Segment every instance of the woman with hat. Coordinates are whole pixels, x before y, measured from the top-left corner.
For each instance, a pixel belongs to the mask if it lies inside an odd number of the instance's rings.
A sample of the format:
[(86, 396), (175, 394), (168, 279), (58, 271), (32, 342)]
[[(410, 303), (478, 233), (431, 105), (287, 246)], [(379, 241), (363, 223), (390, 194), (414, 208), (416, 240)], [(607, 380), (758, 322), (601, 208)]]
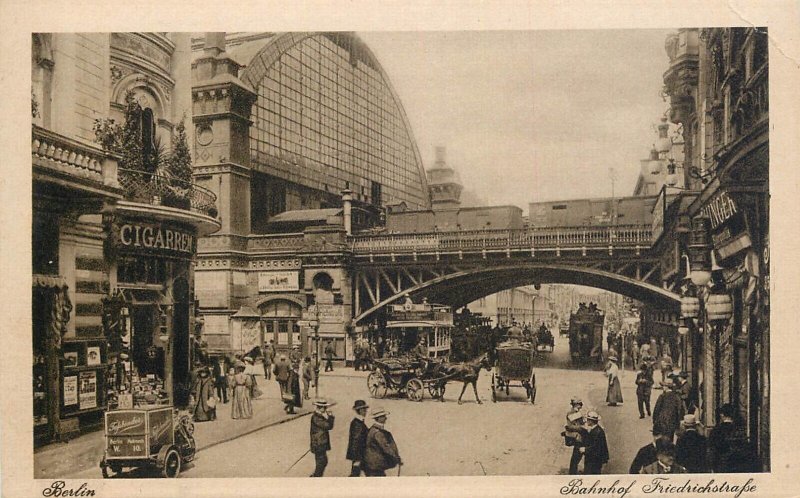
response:
[(354, 402), (353, 409), (356, 414), (350, 423), (348, 445), (346, 453), (346, 458), (352, 462), (351, 472), (350, 477), (359, 477), (362, 472), (362, 464), (364, 457), (368, 428), (365, 421), (368, 405), (365, 401), (359, 399)]
[(194, 422), (200, 422), (214, 420), (216, 419), (216, 399), (214, 396), (214, 381), (211, 377), (209, 367), (203, 366), (198, 370), (198, 374), (191, 389), (191, 396), (194, 401), (193, 418)]
[(583, 442), (586, 432), (584, 427), (585, 421), (582, 411), (583, 405), (581, 398), (573, 397), (571, 400), (571, 408), (566, 417), (567, 423), (562, 435), (565, 439), (565, 445), (574, 447), (569, 466), (569, 475), (578, 475), (578, 466), (584, 454), (579, 449), (583, 447)]
[(233, 387), (232, 398), (232, 419), (247, 419), (252, 418), (253, 413), (250, 395), (251, 380), (250, 376), (244, 373), (246, 366), (240, 359), (235, 364), (235, 373), (232, 380)]
[(315, 455), (315, 468), (314, 473), (309, 477), (322, 477), (328, 462), (327, 453), (331, 448), (330, 442), (329, 431), (333, 429), (335, 418), (333, 414), (328, 412), (327, 409), (330, 405), (324, 398), (314, 400), (315, 410), (311, 417), (310, 428), (310, 451)]
[(623, 399), (619, 377), (619, 370), (616, 363), (618, 357), (614, 356), (610, 356), (608, 365), (606, 370), (606, 374), (608, 378), (607, 398), (606, 400), (609, 406), (617, 406), (618, 403), (623, 403)]

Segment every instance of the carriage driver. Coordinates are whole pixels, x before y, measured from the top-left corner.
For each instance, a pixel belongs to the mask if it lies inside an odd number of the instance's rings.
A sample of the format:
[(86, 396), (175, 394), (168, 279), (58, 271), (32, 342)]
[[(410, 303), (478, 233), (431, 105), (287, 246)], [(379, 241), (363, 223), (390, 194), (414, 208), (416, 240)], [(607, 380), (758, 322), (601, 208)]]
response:
[(428, 349), (426, 345), (425, 346), (425, 341), (424, 337), (420, 337), (416, 346), (411, 352), (413, 356), (421, 360), (428, 360)]

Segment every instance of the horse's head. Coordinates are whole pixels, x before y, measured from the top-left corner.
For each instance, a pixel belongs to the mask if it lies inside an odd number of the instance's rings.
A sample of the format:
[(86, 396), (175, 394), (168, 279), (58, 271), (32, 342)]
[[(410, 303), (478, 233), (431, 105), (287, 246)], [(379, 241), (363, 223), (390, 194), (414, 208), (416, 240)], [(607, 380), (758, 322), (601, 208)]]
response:
[(488, 371), (492, 370), (492, 365), (489, 359), (488, 354), (484, 353), (480, 358), (479, 361), (479, 365), (484, 368)]

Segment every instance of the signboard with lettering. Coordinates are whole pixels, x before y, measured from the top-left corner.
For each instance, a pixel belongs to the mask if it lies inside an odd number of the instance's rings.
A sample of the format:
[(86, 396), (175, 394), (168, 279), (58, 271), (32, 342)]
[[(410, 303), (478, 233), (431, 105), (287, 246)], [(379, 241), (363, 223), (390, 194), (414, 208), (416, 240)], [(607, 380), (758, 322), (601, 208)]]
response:
[(78, 393), (79, 397), (79, 409), (81, 410), (93, 408), (97, 408), (97, 372), (93, 370), (89, 371), (80, 372), (79, 377), (79, 389)]
[(78, 404), (78, 378), (74, 375), (69, 376), (65, 376), (63, 380), (63, 392), (64, 406), (70, 406)]
[(699, 215), (709, 219), (711, 226), (711, 237), (719, 259), (724, 260), (752, 246), (751, 238), (749, 234), (745, 213), (726, 191), (721, 191), (708, 202), (701, 210)]
[(308, 309), (303, 315), (303, 319), (308, 321), (319, 320), (319, 323), (341, 323), (345, 321), (343, 305), (323, 304), (310, 305)]
[(258, 279), (259, 292), (274, 292), (295, 291), (299, 290), (299, 272), (295, 271), (268, 271), (266, 272), (259, 272)]
[(116, 250), (129, 253), (150, 254), (187, 258), (191, 258), (196, 252), (196, 238), (194, 232), (190, 229), (167, 224), (138, 221), (131, 221), (119, 220), (111, 226), (111, 235), (109, 239)]
[(159, 408), (108, 411), (105, 415), (105, 433), (107, 437), (107, 458), (116, 458), (145, 457), (149, 455), (156, 454), (161, 447), (173, 444), (174, 440), (172, 413), (172, 407), (157, 407)]

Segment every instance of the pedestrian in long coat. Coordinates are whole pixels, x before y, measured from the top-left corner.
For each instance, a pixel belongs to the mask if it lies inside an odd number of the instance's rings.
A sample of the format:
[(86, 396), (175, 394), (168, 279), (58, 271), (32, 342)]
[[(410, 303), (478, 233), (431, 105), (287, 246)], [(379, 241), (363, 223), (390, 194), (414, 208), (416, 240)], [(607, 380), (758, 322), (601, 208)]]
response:
[(697, 422), (695, 416), (691, 414), (686, 414), (683, 420), (684, 432), (678, 437), (676, 445), (676, 461), (683, 466), (691, 473), (701, 473), (705, 472), (706, 467), (705, 463), (707, 446), (706, 437), (701, 434), (697, 431)]
[(609, 453), (605, 431), (599, 424), (600, 417), (596, 411), (591, 411), (587, 414), (586, 421), (586, 425), (587, 433), (585, 438), (583, 452), (585, 456), (584, 470), (584, 474), (602, 474), (602, 467), (609, 461)]
[(366, 446), (364, 460), (364, 471), (367, 476), (386, 476), (385, 471), (399, 465), (403, 465), (397, 446), (391, 433), (385, 429), (385, 423), (389, 414), (390, 413), (381, 408), (376, 408), (372, 415), (375, 422), (370, 428), (367, 434)]
[(671, 378), (662, 383), (664, 390), (657, 399), (653, 414), (653, 433), (657, 432), (664, 435), (668, 440), (673, 441), (675, 433), (679, 426), (680, 422), (685, 414), (685, 408), (682, 400), (679, 395), (674, 389), (674, 384)]
[(286, 392), (287, 384), (291, 370), (291, 366), (286, 356), (282, 354), (272, 370), (275, 375), (276, 380), (279, 386), (281, 395), (282, 395)]
[(228, 396), (227, 387), (228, 381), (226, 375), (226, 366), (224, 358), (220, 358), (214, 362), (212, 375), (213, 373), (214, 385), (216, 392), (217, 398), (224, 403), (228, 403)]
[(333, 359), (335, 354), (335, 350), (332, 341), (328, 340), (326, 344), (324, 351), (325, 356), (326, 360), (324, 370), (326, 372), (333, 371)]
[(284, 410), (289, 414), (295, 414), (294, 407), (302, 407), (302, 394), (300, 390), (300, 383), (299, 378), (298, 365), (294, 364), (289, 371), (289, 376), (287, 380), (286, 391), (283, 393), (282, 398), (285, 405)]
[(310, 384), (314, 381), (315, 375), (314, 366), (311, 361), (310, 357), (305, 357), (302, 370), (303, 394), (303, 398), (307, 400), (310, 399), (309, 394), (309, 390)]
[(637, 374), (635, 382), (636, 386), (637, 401), (640, 418), (641, 419), (645, 417), (645, 409), (646, 407), (647, 416), (651, 416), (651, 407), (650, 402), (652, 386), (654, 382), (652, 377), (652, 373), (645, 362), (640, 365), (640, 370)]
[(191, 390), (191, 395), (195, 403), (193, 411), (193, 421), (200, 422), (214, 420), (216, 419), (216, 399), (214, 396), (214, 379), (211, 378), (208, 367), (202, 367), (199, 371), (197, 377)]
[(232, 378), (232, 410), (231, 419), (247, 419), (252, 418), (253, 414), (252, 405), (250, 396), (251, 376), (244, 374), (245, 366), (243, 362), (237, 361), (235, 368), (236, 373)]
[(623, 399), (619, 377), (619, 369), (616, 363), (618, 357), (610, 356), (606, 372), (608, 379), (607, 397), (606, 401), (609, 406), (616, 406), (620, 403), (623, 403)]
[(660, 442), (665, 440), (665, 438), (659, 434), (654, 432), (653, 435), (653, 442), (646, 445), (639, 449), (629, 469), (629, 474), (639, 474), (643, 468), (657, 461), (657, 448)]
[(331, 449), (329, 431), (333, 429), (335, 420), (334, 415), (326, 410), (331, 405), (324, 399), (318, 399), (314, 401), (315, 409), (312, 415), (310, 425), (310, 451), (315, 455), (315, 468), (314, 473), (309, 477), (322, 477), (328, 462), (327, 452)]
[(367, 412), (368, 406), (366, 402), (362, 400), (356, 400), (353, 407), (356, 414), (350, 423), (349, 432), (348, 445), (346, 453), (346, 458), (352, 462), (351, 472), (350, 477), (359, 477), (363, 471), (362, 466), (366, 448), (366, 442), (368, 431), (369, 430), (365, 422), (365, 417)]

